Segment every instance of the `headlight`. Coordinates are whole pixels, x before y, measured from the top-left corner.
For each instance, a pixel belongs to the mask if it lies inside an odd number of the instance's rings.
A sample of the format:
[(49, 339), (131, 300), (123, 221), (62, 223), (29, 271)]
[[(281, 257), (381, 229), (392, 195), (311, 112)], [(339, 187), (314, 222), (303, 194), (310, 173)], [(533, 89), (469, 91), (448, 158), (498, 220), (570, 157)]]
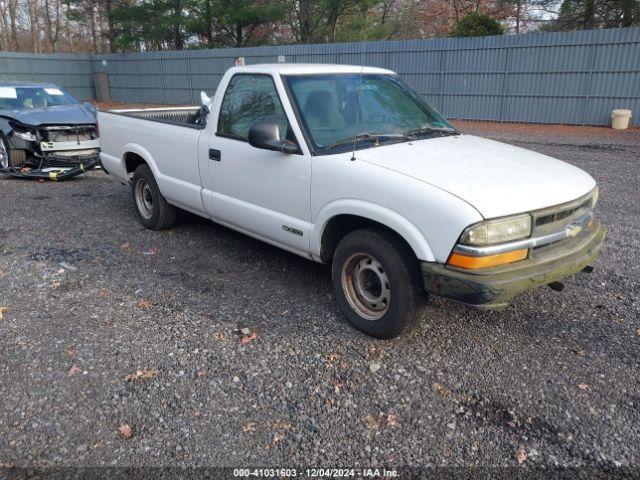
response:
[(13, 127), (13, 135), (14, 135), (27, 141), (36, 141), (36, 136), (34, 132), (33, 131), (17, 127)]
[(486, 221), (465, 230), (461, 239), (461, 243), (465, 245), (480, 246), (499, 244), (528, 237), (531, 233), (531, 216), (526, 214), (502, 219)]

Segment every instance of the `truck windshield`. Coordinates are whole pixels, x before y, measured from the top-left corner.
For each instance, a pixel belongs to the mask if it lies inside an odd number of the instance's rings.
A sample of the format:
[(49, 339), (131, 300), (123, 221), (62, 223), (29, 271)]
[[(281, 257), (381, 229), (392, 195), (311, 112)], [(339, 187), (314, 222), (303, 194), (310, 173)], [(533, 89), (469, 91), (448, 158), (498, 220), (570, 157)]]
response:
[(356, 143), (356, 148), (362, 148), (386, 142), (406, 141), (421, 136), (457, 133), (453, 127), (432, 107), (395, 75), (371, 74), (320, 74), (316, 75), (285, 76), (285, 80), (288, 86), (301, 118), (303, 126), (312, 142), (315, 151), (335, 151), (348, 149), (349, 139)]
[(16, 110), (45, 108), (64, 105), (77, 104), (77, 100), (60, 88), (54, 87), (19, 86), (15, 87), (11, 86), (0, 86), (0, 110)]

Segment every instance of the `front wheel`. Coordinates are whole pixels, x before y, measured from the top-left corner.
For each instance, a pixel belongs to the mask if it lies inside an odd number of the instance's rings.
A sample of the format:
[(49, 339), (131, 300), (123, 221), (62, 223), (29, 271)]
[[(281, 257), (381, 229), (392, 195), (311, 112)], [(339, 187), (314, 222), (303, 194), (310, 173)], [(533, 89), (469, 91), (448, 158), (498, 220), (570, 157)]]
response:
[(332, 264), (332, 279), (335, 295), (342, 310), (354, 327), (373, 337), (388, 339), (396, 337), (412, 327), (422, 315), (426, 302), (426, 295), (423, 291), (417, 259), (411, 250), (396, 236), (381, 229), (368, 228), (351, 232), (342, 239), (336, 249)]
[(131, 182), (132, 194), (133, 200), (140, 222), (146, 227), (153, 230), (159, 230), (169, 228), (175, 223), (176, 215), (176, 208), (168, 203), (161, 193), (156, 182), (149, 165), (143, 164), (136, 169)]
[(0, 168), (6, 169), (12, 167), (18, 167), (22, 165), (26, 162), (26, 152), (22, 150), (11, 149), (7, 140), (4, 136), (0, 134)]

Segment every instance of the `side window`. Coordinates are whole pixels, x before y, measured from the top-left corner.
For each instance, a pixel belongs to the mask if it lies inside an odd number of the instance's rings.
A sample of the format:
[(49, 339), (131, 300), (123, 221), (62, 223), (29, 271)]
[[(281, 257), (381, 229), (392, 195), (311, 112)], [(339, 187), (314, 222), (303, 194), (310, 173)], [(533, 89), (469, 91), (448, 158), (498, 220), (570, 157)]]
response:
[(248, 132), (251, 125), (258, 120), (271, 120), (279, 124), (280, 130), (280, 135), (282, 139), (290, 137), (289, 125), (272, 78), (268, 75), (236, 74), (231, 80), (225, 93), (220, 111), (217, 133), (244, 140), (248, 139)]

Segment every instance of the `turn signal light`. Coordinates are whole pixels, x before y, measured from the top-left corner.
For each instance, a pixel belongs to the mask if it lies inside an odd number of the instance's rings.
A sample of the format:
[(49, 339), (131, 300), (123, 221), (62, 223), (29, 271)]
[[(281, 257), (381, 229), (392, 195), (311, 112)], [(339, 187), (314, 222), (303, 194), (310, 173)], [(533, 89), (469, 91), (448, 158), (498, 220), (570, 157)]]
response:
[(448, 260), (448, 264), (454, 266), (467, 269), (475, 269), (486, 268), (510, 263), (526, 259), (528, 254), (528, 249), (521, 249), (504, 253), (485, 256), (469, 256), (458, 253), (453, 253)]

